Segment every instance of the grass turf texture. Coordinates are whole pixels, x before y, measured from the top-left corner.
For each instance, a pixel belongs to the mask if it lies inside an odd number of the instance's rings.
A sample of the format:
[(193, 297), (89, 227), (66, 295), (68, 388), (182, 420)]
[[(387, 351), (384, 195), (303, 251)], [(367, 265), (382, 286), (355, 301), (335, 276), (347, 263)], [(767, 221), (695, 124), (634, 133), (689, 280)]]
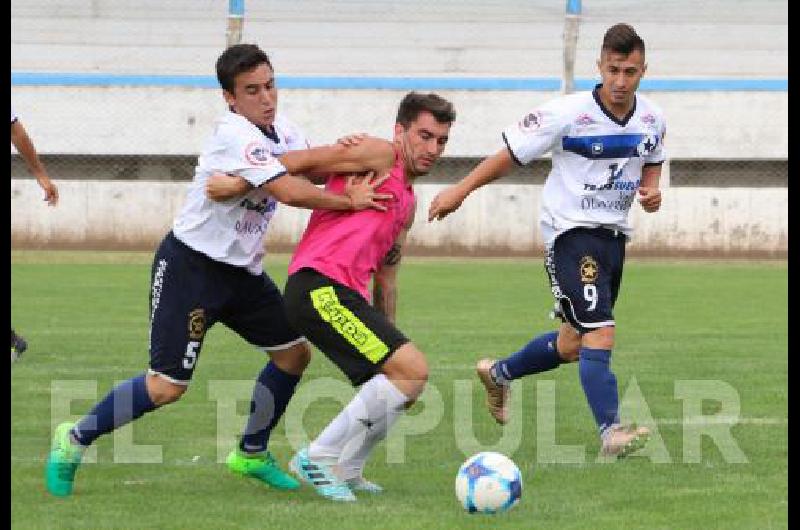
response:
[[(514, 528), (787, 528), (788, 482), (787, 268), (785, 263), (629, 261), (615, 315), (619, 324), (612, 366), (623, 395), (633, 396), (637, 387), (655, 419), (669, 464), (637, 456), (611, 465), (596, 461), (600, 443), (573, 364), (516, 383), (515, 396), (521, 398), (521, 429), (504, 434), (483, 409), (483, 393), (472, 369), (477, 358), (512, 353), (533, 336), (554, 327), (546, 315), (552, 304), (541, 260), (406, 260), (400, 271), (399, 327), (428, 355), (431, 384), (442, 398), (442, 418), (424, 434), (405, 437), (404, 463), (387, 463), (387, 442), (381, 444), (367, 465), (366, 476), (387, 488), (382, 496), (359, 495), (359, 502), (345, 505), (323, 501), (308, 486), (296, 492), (279, 492), (230, 474), (221, 462), (243, 424), (253, 378), (263, 364), (263, 356), (221, 325), (208, 332), (190, 391), (180, 402), (147, 415), (132, 425), (133, 444), (161, 446), (161, 463), (114, 463), (115, 439), (109, 435), (97, 441), (97, 461), (79, 469), (73, 498), (52, 499), (43, 488), (43, 467), (53, 424), (65, 419), (50, 414), (67, 400), (50, 396), (59, 383), (88, 385), (89, 397), (73, 399), (68, 409), (74, 417), (84, 413), (117, 382), (141, 372), (147, 365), (149, 253), (13, 252), (12, 257), (12, 322), (31, 346), (11, 371), (11, 511), (13, 528), (191, 528), (195, 529), (288, 528)], [(713, 380), (736, 389), (744, 421), (729, 430), (748, 463), (730, 463), (711, 437), (702, 437), (701, 454), (684, 458), (684, 401), (674, 395), (677, 380)], [(467, 456), (482, 449), (503, 451), (517, 463), (523, 474), (522, 501), (510, 512), (494, 517), (468, 514), (457, 505), (453, 489), (456, 471)], [(309, 436), (315, 436), (341, 406), (331, 398), (291, 402), (286, 415), (298, 419)], [(582, 446), (582, 463), (556, 463), (540, 448), (549, 442), (536, 434), (549, 421), (556, 444)], [(345, 380), (323, 355), (316, 353), (300, 387), (326, 381), (341, 393)], [(271, 448), (283, 466), (294, 452), (284, 429), (286, 416), (272, 435)], [(268, 260), (266, 267), (280, 286), (284, 284), (286, 257)], [(703, 415), (724, 411), (724, 405), (712, 399), (702, 402)], [(554, 408), (537, 413), (537, 398), (554, 400)], [(235, 398), (238, 406), (218, 411), (218, 403)], [(117, 458), (131, 452), (117, 441)], [(425, 413), (421, 404), (410, 411), (410, 415)], [(218, 401), (211, 396), (215, 391), (227, 396)], [(471, 402), (471, 419), (464, 418)], [(471, 386), (471, 399), (462, 397)]]

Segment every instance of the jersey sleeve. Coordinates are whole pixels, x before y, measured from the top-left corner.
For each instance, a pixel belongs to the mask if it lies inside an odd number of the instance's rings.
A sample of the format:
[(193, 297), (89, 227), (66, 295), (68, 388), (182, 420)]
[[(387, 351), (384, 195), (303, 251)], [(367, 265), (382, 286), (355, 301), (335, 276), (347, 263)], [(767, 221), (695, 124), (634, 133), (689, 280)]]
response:
[(18, 120), (18, 117), (14, 111), (13, 107), (10, 108), (11, 116), (11, 124)]
[(555, 100), (529, 112), (518, 122), (506, 128), (502, 134), (505, 143), (511, 154), (517, 163), (524, 165), (552, 149), (561, 136), (564, 128), (563, 112), (560, 111)]
[(244, 133), (240, 130), (233, 129), (220, 132), (220, 140), (224, 147), (224, 154), (216, 160), (216, 169), (223, 172), (240, 176), (256, 187), (273, 180), (287, 173), (286, 169), (277, 158), (273, 156), (265, 139), (259, 135)]
[(666, 158), (666, 152), (664, 148), (664, 141), (666, 133), (666, 124), (662, 115), (659, 121), (659, 128), (658, 133), (655, 138), (656, 146), (643, 157), (645, 165), (654, 165), (663, 163)]
[(291, 123), (287, 122), (287, 131), (285, 137), (286, 145), (289, 150), (299, 150), (311, 148), (311, 144), (304, 132), (298, 127)]

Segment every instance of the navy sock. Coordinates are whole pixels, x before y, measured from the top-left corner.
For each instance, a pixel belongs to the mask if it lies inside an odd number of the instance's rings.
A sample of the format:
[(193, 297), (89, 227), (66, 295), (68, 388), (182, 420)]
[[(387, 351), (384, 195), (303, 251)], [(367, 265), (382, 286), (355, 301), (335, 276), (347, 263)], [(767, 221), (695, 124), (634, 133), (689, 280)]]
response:
[(611, 350), (595, 349), (584, 347), (580, 349), (579, 371), (581, 383), (601, 434), (610, 426), (618, 422), (618, 396), (617, 381), (609, 366), (611, 354)]
[(239, 447), (242, 452), (252, 454), (262, 452), (266, 450), (271, 432), (282, 416), (301, 377), (281, 371), (271, 360), (264, 368), (259, 375), (254, 388), (250, 409), (250, 415), (243, 435), (240, 442)]
[(117, 386), (85, 416), (73, 427), (71, 434), (77, 442), (84, 446), (90, 445), (100, 436), (110, 432), (124, 425), (157, 408), (150, 398), (145, 384), (145, 373), (121, 383)]
[(501, 384), (528, 375), (544, 372), (555, 368), (566, 361), (562, 359), (557, 350), (557, 342), (558, 332), (554, 331), (536, 337), (520, 350), (506, 358), (497, 362), (492, 368), (491, 374), (496, 383)]

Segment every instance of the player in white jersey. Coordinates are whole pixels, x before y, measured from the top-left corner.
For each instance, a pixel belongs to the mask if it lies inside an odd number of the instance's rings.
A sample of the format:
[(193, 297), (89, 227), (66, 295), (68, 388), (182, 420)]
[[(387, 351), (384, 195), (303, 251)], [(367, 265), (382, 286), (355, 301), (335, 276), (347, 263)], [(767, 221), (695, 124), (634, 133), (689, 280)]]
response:
[[(83, 451), (96, 439), (161, 406), (177, 401), (185, 393), (195, 368), (206, 331), (218, 320), (271, 357), (256, 380), (249, 418), (238, 448), (231, 452), (226, 462), (231, 470), (280, 489), (296, 489), (300, 484), (278, 466), (267, 449), (269, 434), (282, 415), (311, 356), (306, 339), (295, 332), (286, 320), (282, 294), (262, 269), (264, 236), (277, 201), (295, 206), (335, 210), (386, 209), (379, 201), (389, 197), (374, 191), (383, 179), (351, 179), (343, 194), (332, 194), (316, 187), (308, 180), (292, 175), (308, 169), (296, 161), (280, 160), (289, 151), (308, 147), (305, 138), (292, 124), (276, 115), (277, 95), (272, 67), (267, 55), (255, 45), (234, 45), (223, 52), (216, 63), (217, 76), (229, 109), (215, 124), (214, 132), (202, 151), (186, 203), (176, 219), (172, 230), (162, 241), (153, 260), (150, 299), (150, 364), (148, 372), (121, 383), (76, 424), (63, 423), (57, 428), (46, 466), (46, 486), (53, 495), (69, 496)], [(217, 170), (245, 178), (254, 188), (242, 197), (220, 202), (205, 197), (206, 179)]]
[(598, 65), (603, 82), (592, 91), (560, 97), (535, 109), (503, 132), (505, 147), (482, 162), (461, 181), (438, 194), (429, 208), (429, 220), (441, 219), (458, 208), (469, 193), (507, 173), (513, 163), (526, 164), (548, 151), (552, 152), (552, 169), (544, 184), (540, 223), (546, 250), (545, 265), (557, 303), (557, 314), (564, 320), (558, 330), (538, 336), (516, 353), (500, 360), (480, 359), (475, 370), (486, 388), (489, 411), (500, 424), (508, 422), (507, 404), (510, 380), (552, 369), (563, 363), (579, 361), (580, 380), (599, 429), (603, 454), (621, 457), (641, 448), (650, 434), (646, 428), (620, 424), (618, 414), (618, 392), (616, 378), (609, 368), (615, 328), (612, 312), (620, 286), (626, 241), (632, 235), (627, 216), (637, 194), (644, 211), (655, 212), (660, 208), (661, 196), (658, 186), (664, 157), (663, 142), (666, 129), (662, 113), (653, 103), (635, 92), (646, 69), (644, 43), (629, 24), (616, 24), (605, 33)]
[[(12, 143), (25, 162), (28, 169), (44, 192), (44, 200), (51, 206), (55, 206), (58, 201), (58, 191), (57, 187), (50, 178), (46, 168), (40, 159), (31, 139), (12, 107), (10, 111), (11, 117), (10, 134)], [(11, 327), (11, 362), (15, 361), (27, 349), (28, 343), (22, 336), (17, 334)]]

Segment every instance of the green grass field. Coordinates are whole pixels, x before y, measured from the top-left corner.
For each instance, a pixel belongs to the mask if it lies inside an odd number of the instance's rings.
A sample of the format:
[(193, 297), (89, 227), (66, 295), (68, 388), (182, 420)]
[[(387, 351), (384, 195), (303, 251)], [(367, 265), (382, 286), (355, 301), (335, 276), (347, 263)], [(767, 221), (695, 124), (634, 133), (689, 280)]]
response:
[[(477, 357), (506, 355), (554, 324), (546, 317), (552, 303), (540, 259), (471, 261), (407, 259), (400, 273), (399, 327), (427, 354), (431, 369), (429, 406), (416, 405), (405, 425), (419, 425), (426, 411), (436, 415), (435, 397), (441, 396), (441, 417), (422, 434), (404, 437), (405, 449), (400, 453), (397, 437), (380, 445), (367, 467), (366, 476), (387, 488), (384, 494), (344, 505), (324, 501), (308, 488), (292, 493), (276, 492), (230, 474), (217, 460), (242, 423), (251, 381), (263, 363), (263, 356), (220, 325), (207, 335), (191, 389), (180, 402), (141, 418), (132, 427), (133, 444), (161, 446), (161, 463), (113, 463), (131, 448), (108, 435), (97, 442), (97, 462), (84, 465), (78, 472), (75, 495), (65, 500), (49, 497), (43, 486), (43, 466), (53, 425), (64, 419), (55, 409), (79, 417), (116, 382), (141, 372), (147, 366), (149, 254), (129, 253), (56, 253), (16, 252), (12, 254), (12, 317), (14, 326), (30, 341), (30, 349), (11, 370), (12, 400), (11, 506), (13, 528), (236, 529), (255, 528), (462, 528), (787, 528), (788, 462), (787, 263), (629, 261), (617, 309), (617, 342), (613, 365), (622, 393), (655, 419), (658, 437), (649, 454), (614, 463), (598, 462), (599, 440), (573, 364), (516, 382), (514, 395), (521, 403), (505, 436), (483, 408), (483, 395), (472, 368)], [(475, 448), (506, 452), (523, 473), (523, 499), (511, 512), (496, 516), (469, 515), (457, 505), (454, 494), (454, 473)], [(321, 354), (316, 354), (295, 399), (286, 413), (296, 431), (314, 437), (341, 406), (334, 398), (313, 399), (313, 385), (326, 381), (341, 391), (344, 379)], [(705, 388), (733, 390), (742, 421), (715, 431), (729, 434), (747, 462), (731, 463), (732, 448), (722, 448), (711, 435), (698, 439), (696, 417), (684, 424), (687, 387), (702, 399), (700, 414), (730, 414), (735, 403)], [(294, 451), (283, 420), (272, 436), (271, 449), (284, 464)], [(552, 443), (579, 447), (580, 461), (559, 462), (552, 452)], [(266, 262), (268, 271), (283, 286), (286, 258)], [(88, 395), (62, 389), (71, 387), (89, 389)], [(236, 410), (219, 405), (237, 399)]]

